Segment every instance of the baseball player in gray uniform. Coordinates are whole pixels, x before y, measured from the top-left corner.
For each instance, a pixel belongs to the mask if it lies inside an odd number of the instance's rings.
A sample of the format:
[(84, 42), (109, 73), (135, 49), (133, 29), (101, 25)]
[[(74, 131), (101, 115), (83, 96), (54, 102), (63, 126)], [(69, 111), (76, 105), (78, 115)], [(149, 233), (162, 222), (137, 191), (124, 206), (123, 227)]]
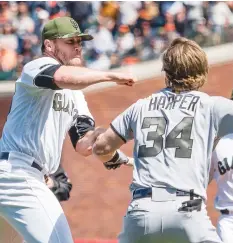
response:
[(11, 108), (4, 126), (0, 143), (0, 215), (20, 233), (27, 243), (69, 243), (73, 242), (69, 226), (59, 202), (46, 185), (44, 179), (45, 174), (53, 174), (59, 166), (64, 138), (69, 133), (75, 150), (85, 156), (89, 155), (92, 151), (88, 149), (87, 141), (94, 141), (99, 131), (94, 128), (94, 123), (83, 94), (80, 90), (90, 85), (101, 82), (112, 81), (122, 85), (133, 85), (135, 79), (129, 74), (110, 72), (94, 71), (81, 66), (82, 41), (92, 40), (92, 36), (81, 32), (78, 25), (72, 18), (64, 17), (51, 20), (45, 25), (42, 34), (42, 48), (43, 56), (26, 64), (23, 69), (22, 73), (16, 82), (15, 93), (13, 97)]
[(107, 131), (99, 136), (93, 146), (93, 152), (103, 163), (111, 165), (118, 164), (119, 153), (115, 151), (129, 140), (134, 139), (134, 150), (133, 154), (134, 160), (133, 180), (131, 185), (132, 199), (124, 218), (123, 229), (119, 237), (119, 243), (189, 243), (212, 243), (221, 242), (207, 214), (205, 203), (206, 199), (206, 190), (208, 183), (211, 157), (215, 136), (221, 137), (228, 133), (233, 132), (233, 102), (223, 97), (212, 97), (198, 90), (203, 86), (207, 79), (208, 65), (206, 54), (195, 42), (184, 38), (177, 38), (170, 45), (163, 55), (163, 69), (165, 73), (166, 88), (154, 93), (150, 97), (139, 100), (118, 116), (111, 124)]

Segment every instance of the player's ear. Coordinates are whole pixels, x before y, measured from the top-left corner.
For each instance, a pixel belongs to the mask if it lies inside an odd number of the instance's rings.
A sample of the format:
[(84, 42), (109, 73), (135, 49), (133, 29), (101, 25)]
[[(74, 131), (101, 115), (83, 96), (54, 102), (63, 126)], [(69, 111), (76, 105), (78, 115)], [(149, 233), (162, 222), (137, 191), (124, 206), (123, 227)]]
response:
[(53, 41), (51, 40), (45, 39), (47, 40), (44, 40), (45, 51), (46, 50), (50, 52), (54, 53), (55, 49), (55, 46)]

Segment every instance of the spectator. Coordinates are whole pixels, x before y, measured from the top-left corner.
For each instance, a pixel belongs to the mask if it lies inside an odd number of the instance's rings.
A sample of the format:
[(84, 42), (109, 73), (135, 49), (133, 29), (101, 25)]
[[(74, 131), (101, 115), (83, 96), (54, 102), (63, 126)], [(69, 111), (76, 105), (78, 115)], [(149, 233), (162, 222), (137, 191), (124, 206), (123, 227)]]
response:
[(138, 17), (139, 14), (138, 11), (142, 6), (141, 2), (129, 1), (123, 1), (119, 3), (120, 5), (120, 23), (124, 25), (134, 26), (136, 24)]
[(183, 37), (185, 36), (186, 26), (186, 18), (185, 9), (183, 9), (183, 10), (177, 13), (175, 17), (175, 21), (174, 22), (176, 30), (179, 35)]
[(0, 24), (4, 24), (10, 20), (11, 20), (11, 13), (9, 5), (9, 2), (5, 1), (1, 1), (0, 4)]
[(91, 16), (93, 12), (92, 9), (92, 5), (90, 2), (78, 1), (74, 1), (72, 2), (67, 2), (66, 7), (67, 5), (67, 8), (70, 13), (71, 17), (77, 21), (79, 23), (80, 29), (84, 30), (83, 31), (89, 27), (89, 23), (91, 19)]
[(134, 62), (142, 61), (159, 57), (167, 44), (177, 36), (182, 36), (194, 39), (202, 46), (214, 45), (226, 42), (232, 41), (233, 37), (233, 1), (222, 2), (200, 1), (196, 1), (192, 2), (188, 1), (179, 2), (175, 1), (164, 1), (158, 2), (152, 1), (142, 1), (136, 2), (124, 1), (82, 2), (48, 1), (49, 2), (24, 1), (14, 2), (0, 1), (0, 43), (10, 54), (10, 49), (17, 52), (17, 70), (19, 71), (25, 63), (37, 57), (40, 50), (40, 41), (39, 36), (44, 25), (48, 20), (58, 16), (70, 15), (80, 23), (82, 29), (88, 29), (88, 32), (95, 36), (93, 43), (85, 43), (86, 46), (84, 54), (87, 64), (100, 69), (104, 70), (110, 65), (111, 68)]
[(210, 13), (210, 3), (207, 1), (203, 1), (202, 6), (203, 13), (203, 17), (204, 17), (206, 21), (206, 25), (209, 25)]
[(124, 57), (130, 53), (131, 50), (132, 52), (135, 46), (135, 42), (134, 35), (131, 33), (128, 25), (121, 25), (118, 30), (119, 32), (119, 36), (117, 38), (117, 50), (119, 54), (122, 58)]
[(60, 1), (47, 1), (46, 3), (48, 7), (47, 7), (49, 11), (50, 19), (53, 19), (58, 17), (62, 17), (66, 16), (66, 10), (65, 3)]
[(18, 47), (18, 40), (16, 35), (15, 34), (15, 30), (11, 22), (8, 22), (4, 24), (2, 30), (2, 34), (0, 34), (0, 45), (4, 46), (8, 49), (10, 49), (16, 51)]
[(92, 42), (93, 42), (93, 47), (97, 52), (108, 53), (110, 54), (116, 51), (116, 45), (113, 38), (112, 34), (109, 29), (112, 29), (113, 22), (114, 21), (109, 18), (107, 19), (106, 17), (105, 21), (105, 25), (101, 24), (101, 22), (97, 24), (97, 28), (96, 33), (93, 34), (94, 38)]
[(191, 31), (195, 28), (197, 22), (201, 20), (202, 20), (203, 16), (203, 12), (202, 1), (186, 1), (184, 2), (186, 9), (187, 27), (187, 31), (186, 35), (189, 36)]
[(164, 16), (168, 11), (169, 13), (169, 10), (174, 3), (176, 1), (161, 1), (163, 2), (159, 2), (160, 13)]
[(214, 36), (214, 44), (219, 44), (223, 41), (224, 35), (223, 37), (224, 29), (229, 26), (233, 24), (233, 15), (230, 9), (226, 3), (224, 2), (216, 1), (218, 2), (213, 3), (211, 8), (210, 9), (211, 14), (210, 15), (210, 20), (212, 25), (212, 29), (215, 35)]
[(1, 45), (0, 46), (0, 80), (11, 80), (14, 76), (16, 70), (17, 62), (17, 56), (15, 51), (11, 49), (7, 49), (7, 48)]
[(49, 19), (49, 12), (43, 8), (43, 7), (39, 5), (39, 6), (36, 7), (34, 12), (33, 14), (33, 18), (35, 22), (35, 34), (38, 36), (40, 36), (40, 34), (45, 24)]
[(30, 39), (29, 38), (25, 38), (23, 42), (22, 50), (21, 55), (22, 53), (22, 59), (20, 64), (23, 66), (27, 63), (31, 61), (35, 55), (32, 51), (32, 43)]
[(164, 29), (165, 28), (159, 28), (159, 30), (158, 30), (156, 39), (154, 41), (154, 49), (155, 57), (158, 58), (165, 49), (169, 42), (168, 41), (167, 35)]
[(100, 12), (99, 13), (101, 17), (105, 17), (113, 19), (116, 23), (119, 17), (119, 4), (117, 2), (111, 1), (107, 1), (105, 2), (101, 2)]
[(211, 9), (210, 7), (211, 17), (211, 21), (214, 27), (218, 28), (219, 27), (221, 28), (230, 24), (233, 24), (233, 15), (229, 7), (226, 2), (216, 1), (218, 2), (213, 3)]
[(30, 16), (30, 15), (27, 3), (25, 2), (20, 2), (18, 6), (18, 15), (14, 21), (14, 26), (16, 26), (18, 35), (23, 36), (27, 34), (28, 33), (33, 33), (35, 28), (35, 23), (31, 17)]
[(209, 29), (208, 29), (206, 25), (206, 21), (204, 18), (195, 23), (194, 30), (193, 30), (191, 38), (196, 41), (199, 45), (204, 46), (206, 46), (211, 45), (212, 41), (212, 38), (210, 34), (211, 34)]
[(149, 60), (153, 58), (155, 58), (154, 47), (154, 43), (155, 37), (153, 33), (152, 29), (149, 23), (149, 22), (144, 21), (146, 22), (143, 22), (141, 27), (142, 29), (142, 33), (141, 44), (139, 48), (140, 50), (139, 57), (140, 55), (140, 60), (143, 61)]
[(164, 29), (166, 33), (168, 40), (168, 42), (173, 42), (171, 41), (179, 36), (179, 35), (177, 31), (176, 30), (175, 22), (174, 20), (174, 16), (172, 15), (168, 12), (165, 15), (165, 24)]

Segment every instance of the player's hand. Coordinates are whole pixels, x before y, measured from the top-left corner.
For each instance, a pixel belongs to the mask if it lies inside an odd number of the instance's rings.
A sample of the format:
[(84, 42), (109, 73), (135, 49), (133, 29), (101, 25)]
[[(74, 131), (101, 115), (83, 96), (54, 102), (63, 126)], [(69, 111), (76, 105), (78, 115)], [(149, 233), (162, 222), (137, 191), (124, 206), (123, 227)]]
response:
[(136, 77), (131, 74), (117, 73), (113, 73), (114, 79), (114, 80), (118, 85), (122, 85), (133, 86), (136, 81), (137, 81)]

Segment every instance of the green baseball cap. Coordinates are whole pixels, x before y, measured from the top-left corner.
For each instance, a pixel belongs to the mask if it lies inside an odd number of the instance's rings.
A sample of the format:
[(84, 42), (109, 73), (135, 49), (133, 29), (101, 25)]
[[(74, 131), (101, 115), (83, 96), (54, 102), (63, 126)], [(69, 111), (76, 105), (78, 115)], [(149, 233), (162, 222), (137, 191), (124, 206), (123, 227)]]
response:
[(44, 41), (46, 39), (50, 39), (50, 40), (54, 39), (63, 38), (68, 38), (77, 36), (81, 37), (83, 41), (86, 41), (94, 39), (92, 38), (94, 37), (86, 33), (82, 33), (77, 22), (73, 19), (69, 17), (60, 17), (51, 20), (46, 23), (42, 31), (42, 41)]

